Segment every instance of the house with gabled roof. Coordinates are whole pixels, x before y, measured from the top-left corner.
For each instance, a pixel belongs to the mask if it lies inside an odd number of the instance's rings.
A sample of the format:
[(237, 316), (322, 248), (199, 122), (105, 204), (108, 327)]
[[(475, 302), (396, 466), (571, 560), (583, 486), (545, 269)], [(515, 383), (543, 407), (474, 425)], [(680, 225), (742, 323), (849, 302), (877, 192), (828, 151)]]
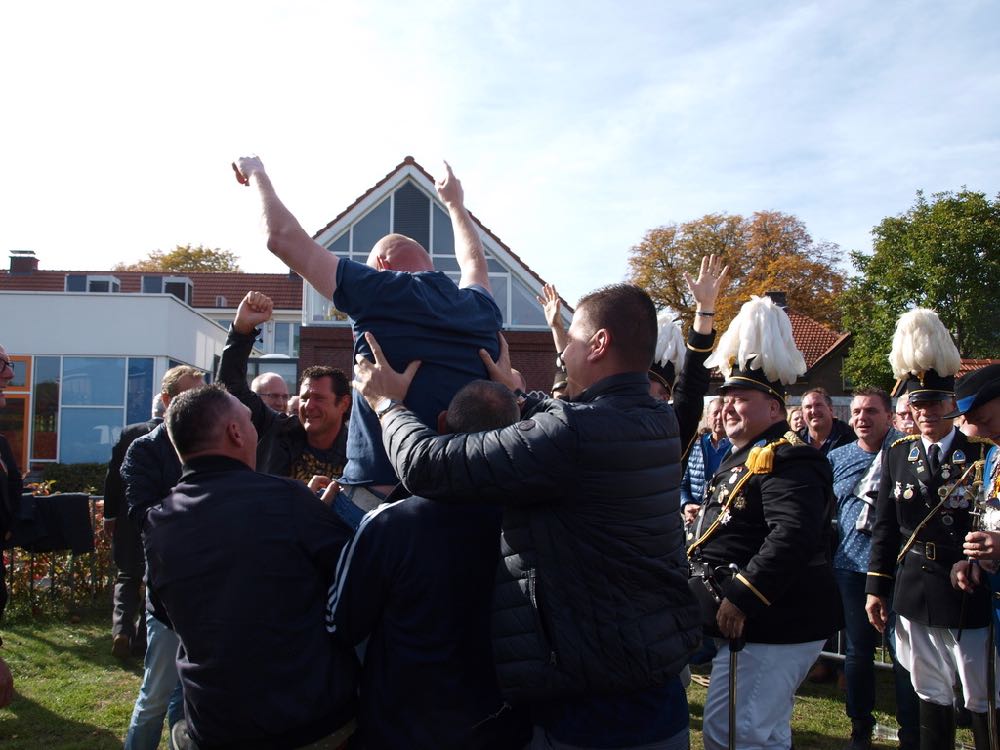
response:
[[(458, 281), (460, 274), (454, 251), (454, 238), (448, 212), (437, 196), (434, 177), (409, 155), (312, 237), (340, 257), (365, 262), (371, 249), (380, 238), (390, 233), (404, 234), (418, 241), (431, 255), (435, 268)], [(515, 365), (524, 374), (530, 389), (548, 390), (552, 382), (555, 355), (551, 335), (536, 297), (540, 295), (545, 281), (473, 213), (472, 218), (485, 250), (493, 295), (503, 315), (505, 333)], [(300, 364), (328, 363), (348, 371), (353, 365), (353, 340), (348, 319), (314, 289), (305, 284)]]

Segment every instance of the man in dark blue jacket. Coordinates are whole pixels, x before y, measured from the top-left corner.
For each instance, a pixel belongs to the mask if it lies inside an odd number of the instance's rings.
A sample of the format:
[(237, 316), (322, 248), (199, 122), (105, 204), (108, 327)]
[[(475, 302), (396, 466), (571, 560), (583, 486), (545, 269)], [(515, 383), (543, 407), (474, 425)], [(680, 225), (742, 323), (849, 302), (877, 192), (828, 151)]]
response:
[[(688, 715), (686, 697), (678, 675), (701, 638), (697, 608), (688, 587), (681, 521), (678, 513), (681, 451), (676, 417), (670, 406), (650, 397), (647, 373), (654, 352), (657, 329), (655, 307), (646, 293), (632, 285), (612, 285), (585, 296), (577, 306), (561, 356), (567, 370), (567, 400), (526, 401), (519, 423), (502, 429), (466, 435), (437, 436), (402, 405), (413, 371), (401, 375), (391, 369), (369, 333), (375, 364), (358, 356), (357, 386), (381, 420), (386, 450), (403, 484), (414, 493), (447, 502), (489, 501), (504, 504), (501, 577), (494, 592), (493, 641), (498, 677), (507, 699), (529, 705), (535, 729), (532, 747), (681, 749), (688, 747)], [(482, 353), (492, 378), (514, 387), (505, 345), (498, 364)]]
[(257, 437), (249, 409), (218, 385), (189, 390), (173, 401), (165, 419), (170, 438), (183, 463), (183, 474), (173, 492), (147, 514), (144, 530), (149, 576), (150, 600), (158, 617), (178, 633), (181, 645), (176, 661), (184, 690), (186, 721), (171, 732), (181, 745), (199, 750), (300, 748), (327, 738), (332, 748), (348, 737), (355, 710), (356, 664), (352, 650), (329, 639), (323, 623), (324, 597), (351, 529), (298, 481), (255, 473)]
[[(394, 500), (394, 492), (387, 503), (367, 515), (356, 533), (331, 591), (327, 615), (328, 629), (353, 647), (368, 638), (362, 675), (359, 738), (368, 750), (463, 748), (522, 748), (528, 733), (517, 736), (518, 723), (500, 695), (490, 644), (490, 611), (500, 549), (501, 507), (487, 504), (447, 505), (415, 496)], [(472, 433), (506, 426), (518, 420), (519, 411), (514, 394), (501, 384), (480, 380), (463, 387), (438, 419), (440, 433)]]

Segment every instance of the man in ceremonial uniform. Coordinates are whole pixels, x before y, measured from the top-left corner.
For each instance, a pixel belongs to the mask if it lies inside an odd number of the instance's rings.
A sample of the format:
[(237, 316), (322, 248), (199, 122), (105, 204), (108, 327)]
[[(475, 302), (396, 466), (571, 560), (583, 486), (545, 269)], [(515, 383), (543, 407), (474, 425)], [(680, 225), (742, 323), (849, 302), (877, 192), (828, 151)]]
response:
[(966, 706), (971, 713), (976, 750), (989, 749), (985, 660), (989, 603), (988, 592), (981, 590), (965, 595), (953, 589), (949, 577), (952, 565), (963, 558), (962, 540), (973, 525), (972, 465), (985, 457), (988, 441), (967, 437), (953, 426), (954, 378), (960, 359), (946, 329), (933, 311), (918, 309), (905, 314), (898, 323), (891, 358), (900, 389), (905, 390), (920, 433), (897, 441), (886, 451), (878, 495), (866, 591), (869, 620), (881, 632), (886, 626), (890, 593), (897, 616), (897, 654), (920, 698), (920, 750), (937, 750), (954, 746), (953, 686), (956, 675), (961, 682)]
[[(704, 746), (710, 750), (726, 749), (731, 728), (727, 716), (730, 701), (735, 701), (736, 746), (743, 748), (790, 748), (793, 695), (818, 656), (826, 639), (843, 625), (842, 609), (829, 557), (833, 497), (831, 468), (821, 452), (801, 442), (785, 421), (784, 387), (805, 370), (801, 355), (794, 347), (787, 315), (769, 300), (756, 298), (745, 305), (706, 366), (719, 365), (726, 377), (722, 387), (725, 430), (734, 447), (708, 486), (689, 554), (693, 572), (692, 586), (702, 602), (706, 634), (730, 640), (715, 657), (704, 714)], [(747, 643), (736, 657), (736, 692), (730, 692), (731, 647), (743, 639)], [(744, 361), (735, 361), (739, 352), (749, 353)], [(715, 598), (722, 600), (714, 613)]]

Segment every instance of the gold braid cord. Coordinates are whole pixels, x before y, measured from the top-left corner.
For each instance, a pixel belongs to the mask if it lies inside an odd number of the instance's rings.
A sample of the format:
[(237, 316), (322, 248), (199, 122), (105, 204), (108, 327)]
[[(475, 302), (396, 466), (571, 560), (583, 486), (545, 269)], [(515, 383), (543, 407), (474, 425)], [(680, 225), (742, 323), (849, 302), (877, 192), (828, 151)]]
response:
[[(974, 470), (981, 481), (982, 471), (985, 464), (984, 459), (978, 459), (972, 463), (952, 486), (948, 493), (942, 498), (917, 526), (901, 550), (896, 560), (897, 565), (902, 561), (906, 553), (910, 550), (917, 539), (918, 535), (951, 497), (958, 488), (966, 483), (970, 475)], [(970, 486), (973, 481), (969, 481)]]
[(752, 448), (744, 464), (748, 470), (736, 483), (723, 504), (717, 517), (702, 535), (687, 548), (687, 555), (690, 559), (695, 551), (711, 537), (722, 523), (722, 519), (726, 516), (733, 502), (753, 475), (768, 474), (773, 471), (774, 458), (777, 447), (790, 442), (787, 438), (783, 438), (767, 445)]

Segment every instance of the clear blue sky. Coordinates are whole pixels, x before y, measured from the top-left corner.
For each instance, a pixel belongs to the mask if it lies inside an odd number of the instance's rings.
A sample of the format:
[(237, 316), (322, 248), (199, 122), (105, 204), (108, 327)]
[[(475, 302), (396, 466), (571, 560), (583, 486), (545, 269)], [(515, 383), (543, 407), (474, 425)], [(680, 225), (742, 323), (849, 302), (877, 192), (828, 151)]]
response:
[(995, 195), (1000, 189), (1000, 4), (993, 2), (522, 2), (431, 0), (417, 4), (374, 1), (178, 2), (174, 3), (97, 2), (18, 3), (5, 9), (0, 36), (3, 166), (0, 250), (34, 249), (43, 268), (96, 269), (189, 241), (234, 250), (246, 270), (281, 271), (263, 246), (257, 202), (233, 180), (228, 164), (239, 153), (260, 153), (285, 201), (310, 232), (324, 225), (409, 153), (436, 175), (447, 157), (465, 185), (469, 208), (571, 301), (591, 288), (625, 277), (627, 251), (650, 227), (716, 212), (785, 211), (803, 218), (813, 237), (866, 251), (874, 224), (911, 206), (917, 189), (930, 192), (968, 187)]

